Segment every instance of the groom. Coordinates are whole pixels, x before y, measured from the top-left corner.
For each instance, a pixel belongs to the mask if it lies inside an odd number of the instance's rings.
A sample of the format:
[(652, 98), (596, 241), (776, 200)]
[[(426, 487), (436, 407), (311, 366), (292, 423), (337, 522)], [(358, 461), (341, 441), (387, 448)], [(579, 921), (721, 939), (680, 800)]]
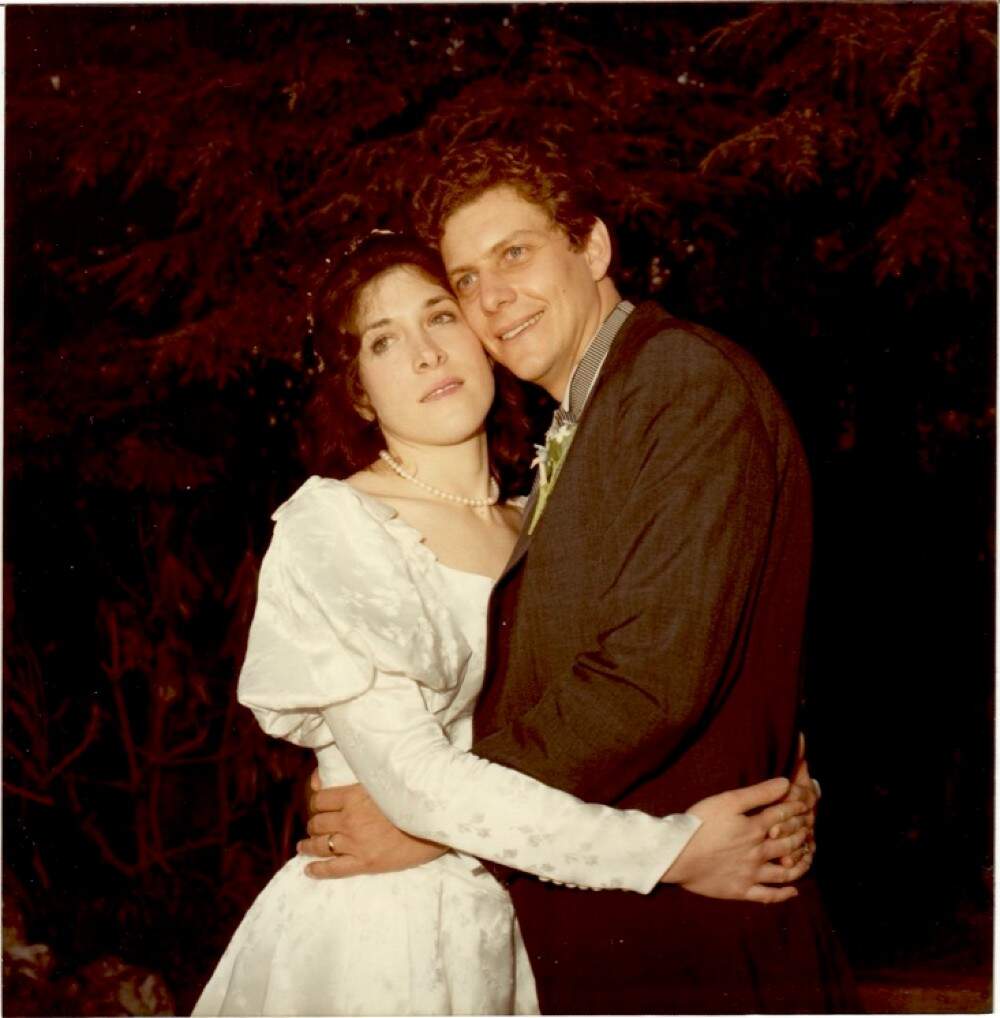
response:
[[(744, 351), (708, 330), (671, 318), (655, 305), (623, 302), (609, 274), (612, 243), (590, 194), (553, 154), (488, 143), (453, 150), (418, 199), (425, 235), (438, 245), (463, 311), (493, 357), (519, 377), (543, 387), (561, 404), (548, 446), (543, 481), (528, 503), (523, 533), (492, 598), (486, 684), (477, 710), (474, 752), (588, 800), (662, 815), (679, 811), (713, 793), (792, 771), (796, 757), (800, 649), (811, 542), (809, 483), (803, 454), (788, 415), (761, 370)], [(810, 878), (800, 882), (798, 897), (764, 908), (751, 902), (715, 900), (666, 884), (645, 897), (615, 891), (596, 893), (507, 875), (545, 1013), (618, 1013), (824, 1011), (852, 1009), (838, 953)], [(329, 830), (321, 813), (309, 825), (313, 835)], [(319, 792), (316, 808), (329, 810), (335, 799)]]

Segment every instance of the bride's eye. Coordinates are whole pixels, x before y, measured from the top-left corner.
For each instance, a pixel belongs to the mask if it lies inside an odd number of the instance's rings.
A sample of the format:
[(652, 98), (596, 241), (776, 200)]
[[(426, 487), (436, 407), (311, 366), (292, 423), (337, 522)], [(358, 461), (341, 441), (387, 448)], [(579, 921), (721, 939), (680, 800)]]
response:
[(450, 311), (440, 311), (430, 318), (430, 325), (437, 325), (450, 324), (456, 320), (456, 315)]
[(391, 344), (393, 337), (388, 334), (385, 334), (374, 337), (369, 344), (369, 350), (377, 356), (386, 352)]

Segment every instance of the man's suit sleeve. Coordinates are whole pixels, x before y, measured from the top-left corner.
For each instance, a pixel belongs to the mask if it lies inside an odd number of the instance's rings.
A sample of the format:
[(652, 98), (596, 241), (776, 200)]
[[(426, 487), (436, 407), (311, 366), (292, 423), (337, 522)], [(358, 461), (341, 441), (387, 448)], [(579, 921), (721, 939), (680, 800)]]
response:
[(578, 564), (579, 569), (599, 569), (606, 593), (593, 605), (587, 645), (580, 648), (570, 673), (551, 678), (541, 699), (521, 717), (475, 743), (474, 752), (592, 801), (613, 803), (641, 778), (664, 765), (699, 724), (719, 695), (729, 656), (740, 652), (735, 641), (765, 554), (777, 485), (774, 449), (747, 384), (722, 352), (700, 341), (676, 344), (669, 366), (658, 362), (666, 343), (648, 344), (619, 387), (615, 462), (607, 464), (607, 483), (622, 486), (617, 513), (606, 521), (600, 561)]

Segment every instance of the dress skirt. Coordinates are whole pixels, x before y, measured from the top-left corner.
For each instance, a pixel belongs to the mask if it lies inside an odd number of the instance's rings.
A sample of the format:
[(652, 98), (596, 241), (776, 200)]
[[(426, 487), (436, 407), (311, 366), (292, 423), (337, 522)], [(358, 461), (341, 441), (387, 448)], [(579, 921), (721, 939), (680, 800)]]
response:
[(248, 911), (193, 1011), (197, 1015), (417, 1015), (538, 1013), (534, 985), (508, 895), (475, 859), (452, 853), (419, 867), (403, 872), (325, 880), (310, 879), (303, 871), (310, 858), (294, 857), (274, 876)]

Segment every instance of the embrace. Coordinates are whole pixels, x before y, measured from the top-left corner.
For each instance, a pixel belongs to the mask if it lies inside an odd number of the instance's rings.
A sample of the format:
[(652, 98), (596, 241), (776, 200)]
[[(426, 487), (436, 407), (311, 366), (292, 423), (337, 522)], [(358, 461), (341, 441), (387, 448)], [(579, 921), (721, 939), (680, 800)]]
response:
[[(815, 792), (799, 748), (800, 654), (811, 544), (810, 485), (801, 446), (782, 403), (750, 355), (711, 331), (621, 299), (612, 277), (613, 244), (589, 180), (551, 151), (489, 142), (454, 146), (415, 197), (416, 238), (378, 231), (347, 250), (322, 297), (315, 335), (331, 385), (325, 440), (354, 471), (341, 479), (312, 477), (276, 513), (238, 693), (268, 733), (316, 750), (319, 778), (307, 839), (251, 906), (197, 1004), (195, 1014), (262, 1015), (837, 1012), (857, 1010), (851, 980), (810, 875)], [(527, 427), (510, 379), (495, 365), (547, 391), (559, 405), (526, 504), (510, 499), (503, 480), (524, 455)]]

